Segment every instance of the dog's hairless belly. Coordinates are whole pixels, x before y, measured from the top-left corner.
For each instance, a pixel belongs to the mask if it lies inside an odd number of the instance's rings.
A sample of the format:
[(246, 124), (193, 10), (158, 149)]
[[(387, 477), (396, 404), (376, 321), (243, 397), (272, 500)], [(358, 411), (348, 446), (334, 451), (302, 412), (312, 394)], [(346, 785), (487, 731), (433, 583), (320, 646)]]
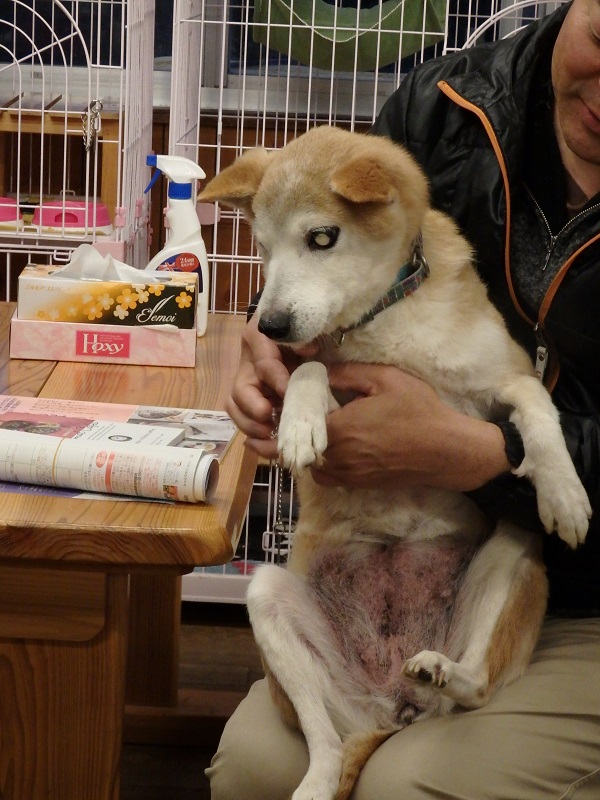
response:
[(457, 594), (474, 549), (473, 543), (459, 538), (441, 537), (432, 542), (408, 542), (396, 539), (384, 544), (369, 543), (350, 549), (330, 549), (319, 551), (309, 570), (309, 580), (317, 595), (320, 606), (350, 668), (357, 679), (383, 692), (402, 695), (400, 705), (413, 703), (418, 707), (413, 682), (401, 677), (402, 667), (406, 659), (425, 648), (443, 652)]

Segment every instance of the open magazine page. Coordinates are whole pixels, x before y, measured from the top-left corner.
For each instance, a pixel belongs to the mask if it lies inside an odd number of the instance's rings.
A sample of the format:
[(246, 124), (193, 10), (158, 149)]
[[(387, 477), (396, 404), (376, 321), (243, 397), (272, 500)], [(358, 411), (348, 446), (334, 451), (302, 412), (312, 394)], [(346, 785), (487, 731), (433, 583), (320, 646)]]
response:
[(60, 400), (48, 398), (23, 398), (0, 395), (0, 491), (57, 494), (69, 496), (101, 497), (108, 493), (156, 499), (195, 502), (208, 501), (215, 486), (218, 465), (237, 430), (227, 414), (219, 411)]
[(130, 423), (135, 424), (179, 428), (183, 428), (185, 437), (176, 445), (181, 448), (202, 450), (215, 456), (221, 461), (237, 430), (231, 418), (224, 411), (155, 407), (157, 406), (138, 406), (128, 419)]

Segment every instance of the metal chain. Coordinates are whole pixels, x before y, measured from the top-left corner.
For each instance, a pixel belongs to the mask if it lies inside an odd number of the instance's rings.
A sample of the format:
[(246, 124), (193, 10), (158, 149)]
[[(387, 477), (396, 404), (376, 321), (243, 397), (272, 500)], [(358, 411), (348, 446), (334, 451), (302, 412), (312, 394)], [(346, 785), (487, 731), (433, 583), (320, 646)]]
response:
[[(276, 465), (278, 482), (277, 489), (277, 496), (276, 517), (274, 525), (274, 528), (283, 523), (282, 514), (283, 473), (283, 467), (281, 461)], [(280, 413), (279, 409), (273, 409), (271, 416), (272, 418), (272, 425), (271, 438), (277, 438), (279, 425)]]
[(280, 463), (277, 468), (278, 470), (277, 504), (276, 513), (275, 527), (283, 524), (282, 509), (283, 480), (284, 468)]
[[(273, 527), (274, 543), (276, 550), (276, 558), (278, 563), (282, 563), (286, 562), (291, 550), (292, 540), (295, 529), (295, 523), (288, 518), (284, 522), (283, 515), (283, 500), (285, 469), (280, 463), (278, 466), (278, 477), (276, 515), (276, 519)], [(290, 505), (291, 503), (291, 494), (290, 496)]]
[[(263, 534), (263, 549), (267, 552), (271, 552), (275, 557), (276, 563), (282, 563), (290, 553), (291, 541), (295, 527), (295, 523), (288, 520), (284, 522), (283, 513), (284, 475), (285, 470), (282, 464), (275, 462), (277, 474), (275, 518), (272, 529), (266, 530)], [(271, 437), (276, 438), (278, 433), (279, 411), (275, 409), (272, 413), (273, 427)]]
[(88, 107), (83, 113), (81, 117), (82, 122), (83, 142), (87, 154), (95, 144), (101, 127), (101, 121), (100, 117), (103, 107), (103, 103), (99, 100), (93, 100)]

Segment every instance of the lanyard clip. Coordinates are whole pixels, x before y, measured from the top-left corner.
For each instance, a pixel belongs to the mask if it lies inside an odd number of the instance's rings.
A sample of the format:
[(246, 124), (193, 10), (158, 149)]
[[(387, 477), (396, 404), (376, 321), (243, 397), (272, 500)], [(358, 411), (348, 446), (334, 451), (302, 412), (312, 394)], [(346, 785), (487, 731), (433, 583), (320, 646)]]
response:
[(534, 367), (536, 376), (541, 382), (543, 382), (548, 360), (548, 348), (544, 339), (538, 323), (537, 323), (534, 329), (535, 336), (537, 341), (536, 358)]

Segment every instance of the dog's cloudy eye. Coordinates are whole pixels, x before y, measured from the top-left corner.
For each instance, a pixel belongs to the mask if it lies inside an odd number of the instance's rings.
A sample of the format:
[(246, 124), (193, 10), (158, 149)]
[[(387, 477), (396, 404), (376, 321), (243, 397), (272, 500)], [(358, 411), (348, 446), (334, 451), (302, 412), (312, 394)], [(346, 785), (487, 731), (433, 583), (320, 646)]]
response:
[(332, 226), (326, 226), (312, 229), (308, 235), (307, 240), (309, 248), (314, 249), (328, 249), (336, 244), (339, 234), (339, 228)]

